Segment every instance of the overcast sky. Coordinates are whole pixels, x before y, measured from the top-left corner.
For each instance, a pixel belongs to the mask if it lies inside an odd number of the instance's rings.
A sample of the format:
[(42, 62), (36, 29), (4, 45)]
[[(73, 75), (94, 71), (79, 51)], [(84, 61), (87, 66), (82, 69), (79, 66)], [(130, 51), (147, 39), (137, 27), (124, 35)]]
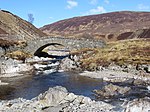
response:
[(7, 10), (20, 17), (28, 21), (28, 14), (33, 14), (34, 19), (33, 24), (37, 27), (41, 27), (47, 24), (49, 24), (57, 21), (60, 20), (73, 17), (80, 16), (95, 14), (99, 14), (104, 13), (118, 11), (150, 11), (150, 0), (0, 0), (0, 8), (4, 10)]

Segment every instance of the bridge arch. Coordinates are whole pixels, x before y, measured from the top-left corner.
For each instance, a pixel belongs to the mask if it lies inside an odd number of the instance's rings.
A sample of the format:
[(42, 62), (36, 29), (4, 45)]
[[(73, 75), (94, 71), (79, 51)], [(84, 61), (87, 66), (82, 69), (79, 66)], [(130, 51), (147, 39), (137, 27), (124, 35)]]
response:
[(47, 58), (45, 57), (54, 58), (58, 58), (69, 55), (69, 51), (70, 53), (69, 49), (65, 49), (67, 48), (63, 45), (59, 43), (49, 43), (47, 44), (46, 44), (40, 47), (34, 52), (34, 56), (43, 57)]

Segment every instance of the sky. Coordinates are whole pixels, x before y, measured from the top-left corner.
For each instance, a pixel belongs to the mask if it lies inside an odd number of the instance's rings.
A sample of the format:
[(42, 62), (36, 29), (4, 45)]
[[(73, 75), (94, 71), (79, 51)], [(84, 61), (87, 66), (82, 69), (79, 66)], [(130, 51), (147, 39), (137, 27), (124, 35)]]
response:
[(34, 25), (39, 28), (45, 25), (53, 23), (58, 21), (61, 20), (78, 16), (82, 16), (89, 15), (105, 13), (117, 11), (146, 11), (150, 12), (150, 0), (0, 0), (0, 9), (9, 11), (14, 14), (28, 21), (29, 17), (29, 13), (31, 17), (34, 18), (33, 25)]

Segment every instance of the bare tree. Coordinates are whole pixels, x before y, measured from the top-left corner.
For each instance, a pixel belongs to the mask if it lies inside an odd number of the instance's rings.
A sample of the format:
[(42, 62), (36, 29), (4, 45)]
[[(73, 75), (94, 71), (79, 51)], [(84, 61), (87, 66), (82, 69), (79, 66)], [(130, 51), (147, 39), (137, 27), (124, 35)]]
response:
[(28, 16), (28, 23), (29, 21), (32, 25), (34, 21), (34, 19), (33, 14), (31, 13), (29, 13)]

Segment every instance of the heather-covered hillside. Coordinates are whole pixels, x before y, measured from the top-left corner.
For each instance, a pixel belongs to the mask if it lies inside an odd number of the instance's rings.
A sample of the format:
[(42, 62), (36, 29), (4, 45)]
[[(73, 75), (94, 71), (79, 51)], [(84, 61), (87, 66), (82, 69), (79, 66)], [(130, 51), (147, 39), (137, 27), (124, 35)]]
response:
[(74, 37), (79, 38), (83, 37), (84, 38), (100, 38), (106, 40), (119, 40), (131, 38), (149, 38), (150, 36), (149, 34), (150, 30), (150, 12), (135, 12), (127, 11), (124, 11), (120, 12), (114, 12), (96, 15), (85, 16), (81, 17), (76, 17), (64, 20), (62, 20), (52, 24), (46, 25), (40, 29), (49, 35), (54, 36)]

